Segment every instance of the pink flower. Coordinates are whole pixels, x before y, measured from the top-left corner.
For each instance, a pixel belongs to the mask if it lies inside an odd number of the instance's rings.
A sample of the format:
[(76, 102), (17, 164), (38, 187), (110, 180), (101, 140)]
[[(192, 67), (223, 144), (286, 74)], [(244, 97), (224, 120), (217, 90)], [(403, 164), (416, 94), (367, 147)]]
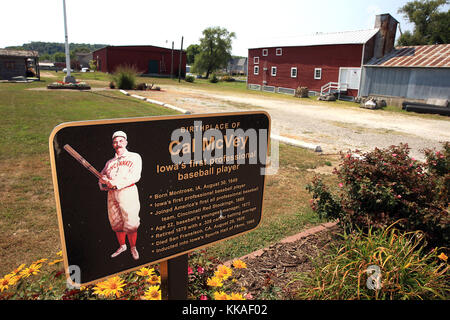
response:
[(200, 300), (208, 300), (207, 296), (202, 294), (200, 297)]
[(245, 296), (246, 299), (249, 300), (253, 299), (253, 297), (251, 293), (247, 293)]
[(343, 187), (343, 183), (339, 183), (339, 187), (342, 188)]
[(204, 268), (203, 268), (199, 266), (197, 269), (197, 272), (201, 274), (205, 273), (204, 272)]
[(193, 271), (191, 267), (189, 265), (188, 267), (188, 275), (193, 274)]
[(394, 154), (391, 155), (394, 157), (396, 157), (398, 155), (394, 153)]
[(397, 195), (397, 198), (400, 199), (402, 198), (401, 195)]

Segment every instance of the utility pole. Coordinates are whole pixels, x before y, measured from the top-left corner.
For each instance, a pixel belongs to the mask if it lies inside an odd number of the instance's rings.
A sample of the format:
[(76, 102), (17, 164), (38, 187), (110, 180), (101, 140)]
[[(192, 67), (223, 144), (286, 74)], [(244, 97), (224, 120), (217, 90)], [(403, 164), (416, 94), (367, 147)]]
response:
[(179, 61), (179, 71), (178, 80), (180, 83), (181, 75), (181, 68), (182, 58), (183, 42), (183, 38), (184, 38), (182, 35), (181, 44), (180, 54)]
[(74, 77), (72, 76), (70, 71), (71, 67), (70, 62), (70, 55), (68, 39), (67, 24), (66, 11), (66, 7), (65, 0), (63, 0), (64, 21), (65, 35), (65, 46), (66, 62), (66, 66), (67, 74), (64, 78), (64, 82), (69, 83), (74, 83), (76, 82)]
[(172, 41), (171, 59), (171, 79), (173, 79), (173, 66), (174, 60), (173, 62), (174, 54), (174, 41)]

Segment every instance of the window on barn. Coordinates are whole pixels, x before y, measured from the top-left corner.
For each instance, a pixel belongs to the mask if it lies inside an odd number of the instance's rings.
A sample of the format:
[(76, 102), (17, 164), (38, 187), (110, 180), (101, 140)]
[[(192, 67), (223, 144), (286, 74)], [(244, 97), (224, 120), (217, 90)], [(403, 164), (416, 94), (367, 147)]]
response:
[(314, 79), (318, 79), (320, 80), (322, 76), (322, 68), (315, 68), (314, 71)]
[(271, 74), (272, 76), (276, 76), (277, 72), (277, 67), (271, 67)]
[(254, 64), (259, 64), (259, 57), (254, 57)]
[(259, 75), (259, 66), (254, 66), (254, 75)]
[(277, 56), (281, 56), (282, 54), (282, 48), (277, 48), (276, 50), (276, 54)]
[(297, 76), (297, 67), (292, 67), (291, 70), (291, 76), (292, 78), (296, 78)]
[(262, 56), (268, 56), (268, 49), (263, 49), (262, 52)]

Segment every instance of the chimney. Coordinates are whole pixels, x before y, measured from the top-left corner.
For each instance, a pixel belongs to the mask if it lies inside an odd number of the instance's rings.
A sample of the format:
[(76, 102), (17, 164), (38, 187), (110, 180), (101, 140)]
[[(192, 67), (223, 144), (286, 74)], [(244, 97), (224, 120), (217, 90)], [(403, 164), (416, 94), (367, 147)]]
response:
[(379, 31), (376, 36), (375, 41), (374, 56), (377, 58), (381, 58), (386, 54), (393, 50), (398, 22), (397, 20), (393, 18), (390, 14), (381, 14), (376, 16), (375, 23), (375, 28), (379, 28)]

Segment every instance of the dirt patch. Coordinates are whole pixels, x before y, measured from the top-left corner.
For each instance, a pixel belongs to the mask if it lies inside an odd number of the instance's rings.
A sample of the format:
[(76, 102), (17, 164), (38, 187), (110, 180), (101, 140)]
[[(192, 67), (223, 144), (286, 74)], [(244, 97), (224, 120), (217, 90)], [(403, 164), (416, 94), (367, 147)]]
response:
[(315, 174), (332, 175), (335, 169), (338, 168), (341, 162), (339, 155), (327, 155), (328, 159), (329, 159), (324, 166), (320, 166), (313, 169), (307, 169), (307, 171), (317, 173)]
[(243, 260), (247, 265), (247, 269), (240, 269), (237, 281), (239, 287), (243, 287), (256, 299), (275, 299), (279, 300), (292, 299), (296, 290), (302, 283), (295, 280), (296, 273), (305, 272), (311, 272), (314, 268), (313, 260), (320, 255), (325, 253), (329, 249), (331, 244), (338, 242), (338, 235), (341, 231), (337, 225), (327, 230), (316, 233), (292, 242), (286, 243), (281, 242), (264, 249), (262, 254), (253, 258), (244, 258)]

